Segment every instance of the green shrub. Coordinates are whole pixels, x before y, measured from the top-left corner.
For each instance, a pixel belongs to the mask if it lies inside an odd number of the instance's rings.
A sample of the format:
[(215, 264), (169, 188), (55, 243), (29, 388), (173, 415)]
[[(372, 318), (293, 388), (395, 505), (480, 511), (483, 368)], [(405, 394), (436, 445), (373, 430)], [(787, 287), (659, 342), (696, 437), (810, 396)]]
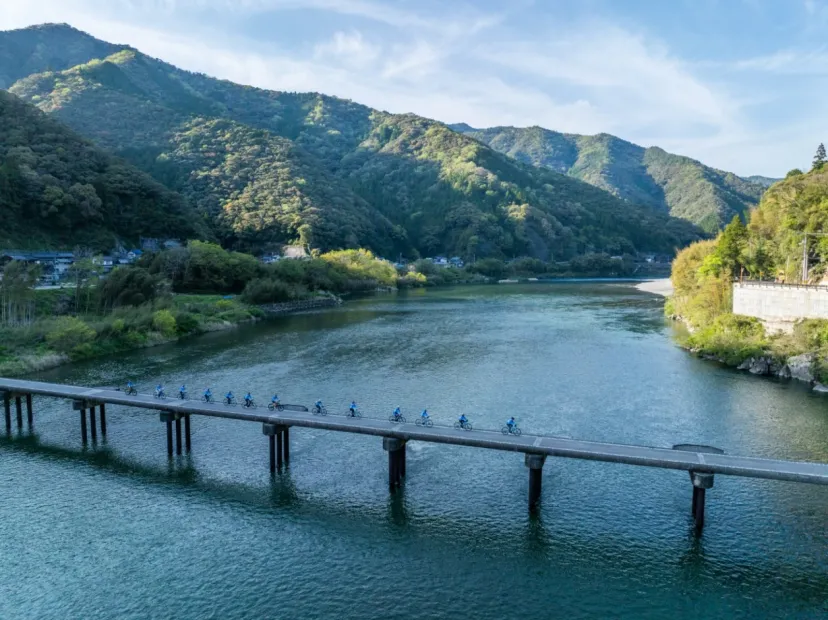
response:
[(176, 335), (176, 319), (170, 311), (165, 309), (154, 312), (152, 324), (155, 330), (167, 337), (172, 337)]
[(54, 323), (52, 328), (46, 335), (46, 341), (54, 350), (64, 353), (69, 353), (78, 347), (91, 342), (95, 339), (96, 333), (94, 330), (81, 320), (75, 317), (60, 317)]
[(242, 297), (245, 302), (251, 304), (259, 304), (276, 303), (288, 301), (296, 299), (296, 285), (291, 285), (278, 279), (268, 278), (259, 278), (251, 281), (245, 288)]
[(194, 333), (200, 331), (200, 324), (197, 318), (191, 312), (179, 312), (175, 317), (176, 328), (178, 334), (183, 335)]
[(222, 299), (217, 301), (216, 301), (214, 305), (216, 309), (220, 312), (228, 311), (235, 307), (235, 303), (231, 300)]
[(765, 354), (769, 345), (763, 326), (758, 319), (727, 313), (717, 317), (710, 323), (689, 335), (686, 341), (687, 345), (704, 353), (713, 355), (730, 365), (736, 365), (751, 357), (757, 357)]

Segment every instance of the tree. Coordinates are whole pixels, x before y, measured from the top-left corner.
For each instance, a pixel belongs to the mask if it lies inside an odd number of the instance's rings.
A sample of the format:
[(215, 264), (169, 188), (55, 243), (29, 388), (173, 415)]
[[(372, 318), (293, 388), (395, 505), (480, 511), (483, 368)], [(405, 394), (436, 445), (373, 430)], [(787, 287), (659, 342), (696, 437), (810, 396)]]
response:
[(814, 156), (812, 170), (821, 170), (826, 162), (826, 150), (823, 143), (820, 143)]
[(720, 235), (716, 254), (721, 259), (723, 267), (728, 270), (733, 275), (738, 274), (738, 268), (743, 262), (742, 256), (745, 250), (747, 242), (747, 229), (739, 216), (735, 215), (731, 222), (727, 225)]
[(39, 265), (32, 265), (18, 261), (11, 261), (5, 266), (0, 275), (0, 323), (13, 326), (30, 324), (34, 319), (34, 289), (40, 276), (41, 270)]
[(801, 176), (803, 173), (803, 171), (797, 168), (793, 168), (795, 169), (791, 169), (786, 175), (786, 178), (790, 178), (796, 176)]

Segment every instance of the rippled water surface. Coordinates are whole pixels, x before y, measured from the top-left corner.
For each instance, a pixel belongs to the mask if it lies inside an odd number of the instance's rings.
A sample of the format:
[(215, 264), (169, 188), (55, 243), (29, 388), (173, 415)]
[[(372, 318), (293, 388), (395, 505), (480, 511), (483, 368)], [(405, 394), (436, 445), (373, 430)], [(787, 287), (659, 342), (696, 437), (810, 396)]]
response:
[[(440, 445), (410, 444), (404, 490), (390, 497), (387, 488), (387, 458), (378, 438), (294, 429), (289, 471), (270, 479), (266, 440), (259, 425), (194, 417), (192, 455), (166, 460), (164, 426), (149, 411), (109, 408), (107, 440), (85, 450), (80, 447), (79, 419), (66, 402), (35, 398), (35, 429), (0, 439), (0, 618), (609, 618), (826, 618), (828, 613), (828, 488), (718, 476), (708, 496), (707, 525), (700, 539), (692, 534), (687, 473), (562, 459), (547, 460), (541, 510), (531, 518), (526, 509), (528, 477), (521, 455)], [(410, 417), (426, 405), (436, 419), (449, 422), (463, 410), (478, 427), (499, 427), (511, 412), (527, 432), (663, 446), (684, 442), (708, 443), (737, 454), (828, 461), (828, 399), (797, 385), (759, 379), (694, 359), (674, 346), (658, 298), (619, 284), (581, 284), (475, 287), (413, 292), (353, 301), (336, 310), (290, 317), (102, 361), (55, 369), (37, 378), (87, 385), (116, 385), (133, 377), (145, 389), (157, 382), (253, 392), (262, 401), (276, 389), (284, 402), (310, 404), (319, 397), (337, 413), (355, 398), (366, 416), (384, 416), (398, 403)]]

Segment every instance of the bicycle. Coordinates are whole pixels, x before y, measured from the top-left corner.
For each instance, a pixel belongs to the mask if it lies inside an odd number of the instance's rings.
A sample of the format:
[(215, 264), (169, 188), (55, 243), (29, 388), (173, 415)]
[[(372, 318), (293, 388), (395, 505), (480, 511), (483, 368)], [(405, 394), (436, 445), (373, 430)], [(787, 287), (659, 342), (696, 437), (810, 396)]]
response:
[(257, 406), (252, 398), (248, 400), (245, 400), (242, 406), (246, 408), (254, 408), (254, 410)]
[(320, 407), (315, 405), (312, 410), (312, 413), (325, 416), (328, 413), (326, 408), (324, 405)]
[(500, 431), (505, 435), (512, 434), (516, 436), (520, 436), (522, 432), (520, 428), (516, 425), (510, 426), (505, 424)]
[(155, 392), (155, 397), (159, 399), (166, 399), (166, 395), (164, 391), (162, 390)]
[(188, 392), (184, 391), (185, 392), (179, 391), (179, 398), (182, 400), (186, 400), (187, 398), (187, 393)]
[(354, 410), (349, 410), (345, 415), (346, 417), (361, 418), (362, 416), (360, 411), (356, 409), (352, 409)]
[(137, 395), (138, 393), (137, 389), (133, 386), (127, 386), (124, 392), (128, 395)]
[(284, 407), (281, 403), (277, 404), (272, 402), (267, 405), (267, 408), (271, 411), (277, 410), (279, 411), (284, 411)]
[(430, 417), (420, 417), (415, 420), (415, 425), (427, 427), (431, 427), (433, 426), (433, 422)]
[(457, 429), (461, 429), (469, 431), (474, 430), (472, 429), (472, 425), (469, 421), (464, 422), (460, 422), (459, 420), (454, 422), (454, 428)]
[(208, 403), (212, 403), (215, 402), (214, 397), (211, 395), (206, 395), (206, 394), (202, 396), (202, 402)]
[(406, 423), (406, 421), (405, 417), (401, 414), (397, 415), (393, 414), (389, 416), (389, 421), (391, 422)]
[(229, 406), (233, 406), (237, 404), (235, 398), (236, 397), (225, 397), (224, 400), (224, 404)]

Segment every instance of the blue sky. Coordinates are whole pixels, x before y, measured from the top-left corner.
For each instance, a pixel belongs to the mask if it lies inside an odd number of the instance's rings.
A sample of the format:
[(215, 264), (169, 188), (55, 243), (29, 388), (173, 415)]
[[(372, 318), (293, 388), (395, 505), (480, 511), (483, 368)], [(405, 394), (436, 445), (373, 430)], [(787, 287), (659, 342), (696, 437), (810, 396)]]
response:
[(102, 39), (127, 44), (181, 67), (240, 82), (277, 90), (316, 91), (347, 98), (391, 112), (412, 112), (447, 122), (466, 122), (474, 126), (537, 125), (560, 131), (591, 134), (605, 131), (645, 146), (655, 145), (743, 175), (783, 176), (791, 167), (807, 167), (819, 141), (828, 140), (828, 115), (822, 109), (828, 88), (828, 0), (481, 0), (469, 2), (414, 0), (38, 0), (34, 2), (3, 2), (0, 8), (0, 30), (46, 22), (67, 22)]

